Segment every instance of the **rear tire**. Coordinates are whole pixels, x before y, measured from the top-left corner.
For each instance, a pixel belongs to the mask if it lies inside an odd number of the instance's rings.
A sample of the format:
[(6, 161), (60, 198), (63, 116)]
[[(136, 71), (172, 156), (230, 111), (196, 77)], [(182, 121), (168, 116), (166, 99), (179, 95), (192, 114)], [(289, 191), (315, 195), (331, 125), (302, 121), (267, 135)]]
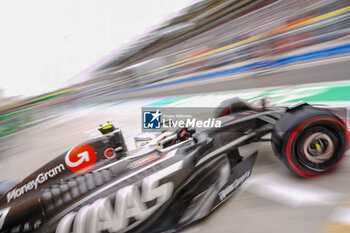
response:
[(343, 122), (336, 116), (329, 111), (324, 109), (320, 109), (309, 106), (303, 106), (290, 112), (286, 112), (284, 116), (279, 119), (272, 134), (272, 145), (276, 155), (280, 158), (287, 168), (294, 174), (301, 177), (309, 178), (314, 177), (327, 172), (331, 170), (339, 164), (347, 148), (347, 131)]
[(248, 103), (237, 97), (223, 101), (215, 110), (214, 115), (215, 119), (216, 118), (224, 116), (238, 112), (252, 110), (252, 108)]

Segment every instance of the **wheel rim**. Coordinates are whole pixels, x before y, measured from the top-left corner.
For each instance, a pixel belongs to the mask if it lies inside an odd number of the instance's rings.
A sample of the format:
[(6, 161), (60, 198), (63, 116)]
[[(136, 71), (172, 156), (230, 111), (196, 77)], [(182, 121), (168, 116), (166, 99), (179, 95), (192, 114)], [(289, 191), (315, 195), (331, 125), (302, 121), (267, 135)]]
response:
[(318, 132), (312, 134), (306, 138), (303, 149), (305, 157), (311, 162), (314, 163), (318, 164), (323, 163), (328, 160), (333, 156), (335, 149), (334, 143), (330, 137), (326, 134), (324, 133)]

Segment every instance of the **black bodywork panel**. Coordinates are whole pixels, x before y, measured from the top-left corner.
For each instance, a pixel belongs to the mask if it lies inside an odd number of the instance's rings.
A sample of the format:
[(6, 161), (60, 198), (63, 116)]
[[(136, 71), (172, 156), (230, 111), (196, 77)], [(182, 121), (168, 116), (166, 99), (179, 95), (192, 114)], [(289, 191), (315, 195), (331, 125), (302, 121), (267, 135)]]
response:
[[(33, 173), (0, 198), (0, 232), (79, 233), (115, 232), (142, 233), (173, 232), (206, 216), (227, 199), (251, 174), (257, 152), (243, 158), (239, 154), (239, 147), (254, 141), (272, 131), (274, 124), (286, 110), (281, 108), (244, 111), (218, 118), (222, 121), (222, 127), (209, 129), (193, 135), (190, 139), (166, 148), (160, 148), (154, 145), (149, 145), (127, 152), (120, 129), (83, 143), (59, 156)], [(90, 157), (83, 153), (78, 153), (81, 148), (88, 148)], [(77, 169), (85, 164), (89, 164), (85, 168)], [(92, 153), (95, 161), (90, 161)]]

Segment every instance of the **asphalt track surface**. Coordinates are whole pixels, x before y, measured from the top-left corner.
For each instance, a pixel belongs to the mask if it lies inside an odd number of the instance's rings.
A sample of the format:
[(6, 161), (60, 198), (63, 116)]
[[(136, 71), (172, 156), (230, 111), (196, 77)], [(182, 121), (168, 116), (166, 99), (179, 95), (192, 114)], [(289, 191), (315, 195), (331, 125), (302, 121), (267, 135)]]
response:
[[(259, 153), (252, 175), (236, 194), (204, 220), (181, 231), (188, 233), (196, 232), (207, 233), (218, 233), (237, 232), (241, 233), (264, 232), (274, 233), (303, 232), (323, 232), (326, 223), (339, 206), (347, 197), (350, 192), (350, 158), (345, 159), (338, 169), (328, 175), (313, 179), (300, 179), (293, 177), (274, 156), (269, 143), (256, 143), (251, 146), (244, 148), (243, 153), (256, 148)], [(113, 120), (123, 130), (127, 143), (131, 148), (132, 144), (131, 137), (140, 132), (140, 116), (139, 111), (131, 106), (127, 111), (113, 111), (109, 109), (92, 109), (69, 113), (22, 131), (5, 139), (2, 143), (0, 162), (0, 180), (13, 179), (19, 180), (27, 175), (59, 154), (97, 134), (97, 125), (108, 120)], [(148, 90), (142, 93), (132, 93), (133, 98), (144, 98), (164, 95), (168, 96), (228, 90), (233, 90), (257, 87), (266, 87), (330, 81), (348, 80), (350, 76), (350, 57), (332, 57), (336, 60), (329, 60), (299, 64), (269, 70), (249, 72), (243, 74), (183, 83), (178, 86), (164, 87), (157, 90)], [(349, 153), (345, 156), (349, 158)]]

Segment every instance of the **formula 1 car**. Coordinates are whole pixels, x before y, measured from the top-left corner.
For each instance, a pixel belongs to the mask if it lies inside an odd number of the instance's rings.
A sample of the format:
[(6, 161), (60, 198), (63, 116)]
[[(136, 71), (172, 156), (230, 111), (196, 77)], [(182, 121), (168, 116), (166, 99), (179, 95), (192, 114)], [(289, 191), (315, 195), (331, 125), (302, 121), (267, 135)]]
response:
[(299, 103), (289, 107), (261, 108), (254, 108), (245, 102), (238, 99), (231, 99), (216, 109), (215, 115), (222, 123), (221, 128), (210, 128), (196, 133), (196, 129), (182, 128), (173, 133), (168, 133), (134, 150), (127, 151), (121, 131), (110, 123), (99, 128), (103, 135), (72, 148), (44, 166), (4, 193), (0, 199), (0, 232), (79, 233), (121, 232), (126, 233), (149, 233), (174, 232), (208, 215), (232, 195), (250, 175), (257, 155), (257, 150), (243, 157), (239, 147), (253, 142), (264, 141), (270, 134), (273, 149), (276, 155), (294, 175), (305, 177), (313, 177), (328, 172), (340, 162), (347, 148), (347, 128), (339, 117), (325, 109), (313, 107), (304, 103)]

